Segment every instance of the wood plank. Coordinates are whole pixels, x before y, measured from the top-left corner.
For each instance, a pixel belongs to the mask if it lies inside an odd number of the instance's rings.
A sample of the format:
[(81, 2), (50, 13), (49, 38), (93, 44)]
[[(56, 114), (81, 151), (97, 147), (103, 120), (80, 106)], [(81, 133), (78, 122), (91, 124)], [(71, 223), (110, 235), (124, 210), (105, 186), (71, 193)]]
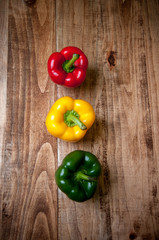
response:
[(106, 1), (57, 1), (57, 50), (61, 50), (64, 46), (73, 45), (79, 47), (85, 52), (89, 60), (89, 68), (85, 83), (79, 88), (71, 90), (58, 86), (58, 98), (67, 95), (77, 98), (82, 98), (92, 103), (97, 117), (94, 125), (83, 140), (75, 144), (58, 141), (58, 164), (60, 164), (65, 155), (75, 149), (81, 149), (93, 152), (100, 159), (103, 169), (96, 195), (93, 199), (81, 204), (72, 202), (63, 194), (59, 190), (59, 228), (58, 232), (59, 239), (136, 239), (158, 239), (159, 234), (158, 230), (159, 222), (158, 216), (159, 210), (158, 199), (158, 153), (157, 146), (158, 142), (158, 103), (158, 83), (157, 79), (159, 58), (158, 49), (158, 28), (157, 24), (159, 7), (156, 1), (149, 3), (145, 1)]
[(2, 216), (2, 224), (1, 229), (2, 239), (57, 239), (57, 190), (53, 176), (56, 168), (57, 148), (56, 140), (50, 137), (45, 128), (45, 118), (50, 106), (50, 95), (53, 99), (56, 92), (56, 88), (52, 87), (46, 73), (47, 61), (49, 54), (55, 47), (55, 33), (54, 29), (55, 17), (55, 1), (38, 1), (35, 5), (28, 7), (20, 0), (9, 1), (8, 30), (8, 68), (6, 118), (6, 125), (3, 149), (2, 174), (2, 190), (3, 198), (1, 203), (3, 207)]
[[(83, 85), (76, 89), (65, 89), (61, 87), (58, 88), (58, 97), (68, 95), (74, 98), (81, 98), (91, 103), (95, 110), (97, 118), (95, 124), (89, 131), (83, 140), (78, 143), (65, 143), (59, 140), (58, 163), (60, 164), (65, 154), (75, 149), (80, 149), (92, 152), (98, 157), (102, 165), (103, 170), (100, 179), (99, 187), (94, 198), (84, 203), (75, 203), (71, 201), (59, 191), (59, 226), (58, 235), (60, 239), (111, 239), (112, 234), (111, 229), (110, 195), (108, 194), (109, 190), (109, 170), (107, 158), (107, 140), (108, 130), (106, 125), (107, 123), (107, 115), (106, 88), (105, 79), (103, 75), (103, 65), (108, 72), (109, 70), (106, 64), (106, 58), (107, 48), (102, 53), (103, 47), (103, 40), (104, 32), (103, 20), (106, 16), (107, 12), (109, 13), (110, 2), (105, 6), (103, 2), (100, 3), (96, 1), (58, 1), (56, 14), (58, 23), (57, 30), (57, 45), (59, 50), (68, 45), (76, 46), (82, 49), (88, 57), (89, 61), (89, 66), (86, 80)], [(105, 11), (102, 11), (101, 7), (106, 7)], [(69, 8), (69, 12), (65, 9)], [(103, 12), (104, 16), (101, 15)]]
[[(4, 131), (5, 127), (6, 115), (6, 106), (7, 86), (7, 61), (8, 41), (8, 2), (4, 0), (3, 0), (1, 1), (0, 2), (0, 34), (1, 32), (0, 39), (0, 54), (1, 58), (0, 65), (0, 189), (2, 189), (2, 168), (3, 142)], [(2, 200), (3, 194), (2, 196), (2, 191), (0, 191), (0, 213), (2, 213)], [(1, 238), (2, 232), (1, 230), (2, 214), (0, 214), (0, 240)]]

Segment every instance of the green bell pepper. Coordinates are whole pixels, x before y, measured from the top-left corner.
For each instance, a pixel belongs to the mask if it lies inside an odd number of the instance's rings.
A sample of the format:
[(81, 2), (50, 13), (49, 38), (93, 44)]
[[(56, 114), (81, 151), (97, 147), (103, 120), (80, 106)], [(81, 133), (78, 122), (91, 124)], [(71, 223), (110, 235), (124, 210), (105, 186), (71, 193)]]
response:
[(82, 202), (87, 200), (91, 198), (93, 195), (96, 189), (97, 185), (97, 178), (100, 174), (101, 170), (101, 166), (98, 160), (95, 155), (92, 154), (92, 153), (79, 150), (76, 150), (70, 153), (64, 158), (62, 163), (56, 171), (55, 175), (55, 179), (58, 186), (61, 190), (63, 192), (71, 199), (78, 202)]

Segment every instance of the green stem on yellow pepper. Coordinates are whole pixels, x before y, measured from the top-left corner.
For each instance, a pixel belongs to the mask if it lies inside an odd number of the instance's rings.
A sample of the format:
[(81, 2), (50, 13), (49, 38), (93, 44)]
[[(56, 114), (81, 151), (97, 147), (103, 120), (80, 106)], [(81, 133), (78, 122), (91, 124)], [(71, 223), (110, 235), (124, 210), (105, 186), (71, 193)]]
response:
[(79, 126), (80, 129), (82, 130), (86, 130), (87, 128), (85, 124), (81, 121), (80, 122), (79, 115), (76, 111), (72, 110), (68, 110), (64, 115), (64, 120), (66, 125), (70, 127), (72, 127), (76, 125)]

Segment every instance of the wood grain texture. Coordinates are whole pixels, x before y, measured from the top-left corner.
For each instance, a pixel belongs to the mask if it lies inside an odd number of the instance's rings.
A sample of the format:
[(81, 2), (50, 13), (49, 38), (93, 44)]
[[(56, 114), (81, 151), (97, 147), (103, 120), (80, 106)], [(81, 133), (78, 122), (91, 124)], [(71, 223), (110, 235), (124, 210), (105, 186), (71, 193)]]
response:
[[(1, 211), (0, 224), (0, 236), (1, 240), (28, 239), (56, 239), (103, 240), (107, 239), (118, 240), (134, 239), (141, 240), (155, 240), (159, 239), (159, 137), (159, 83), (158, 79), (159, 51), (159, 2), (155, 0), (150, 1), (136, 0), (108, 0), (82, 1), (72, 0), (37, 0), (33, 5), (27, 6), (22, 0), (8, 0), (0, 2), (1, 23), (0, 28), (1, 33), (0, 38), (1, 46), (0, 51), (2, 58), (0, 66), (1, 79), (0, 92), (0, 124), (1, 129), (0, 142), (1, 171), (0, 182), (1, 191), (0, 196), (0, 207)], [(68, 199), (56, 186), (54, 176), (56, 168), (60, 165), (66, 154), (75, 149), (90, 151), (97, 156), (102, 166), (102, 172), (97, 190), (93, 198), (83, 203), (76, 203)], [(69, 143), (53, 137), (47, 132), (45, 125), (45, 116), (56, 99), (66, 95), (75, 98), (81, 98), (91, 103), (96, 113), (96, 120), (93, 126), (79, 143)], [(85, 82), (79, 87), (75, 89), (69, 89), (56, 85), (50, 81), (47, 72), (47, 59), (52, 52), (57, 51), (68, 45), (73, 45), (82, 49), (88, 57), (89, 65)]]
[[(57, 190), (53, 176), (56, 168), (57, 148), (56, 140), (51, 138), (47, 133), (45, 127), (45, 117), (50, 107), (50, 95), (53, 97), (55, 90), (47, 85), (48, 80), (48, 76), (42, 77), (47, 68), (42, 62), (42, 57), (45, 62), (53, 48), (52, 41), (55, 43), (54, 26), (54, 17), (55, 5), (53, 1), (47, 1), (47, 3), (41, 1), (29, 8), (21, 1), (9, 1), (8, 12), (8, 70), (6, 112), (6, 122), (3, 151), (4, 158), (2, 164), (2, 189), (3, 193), (2, 206), (2, 223), (1, 225), (2, 239), (57, 239)], [(41, 52), (42, 56), (38, 57)]]
[[(2, 176), (2, 170), (3, 166), (2, 162), (3, 154), (3, 142), (4, 132), (6, 117), (6, 105), (7, 85), (7, 60), (8, 40), (8, 2), (4, 0), (0, 2), (0, 49), (0, 54), (1, 58), (0, 65), (0, 188), (1, 190), (3, 185)], [(2, 191), (0, 191), (0, 212), (2, 213), (2, 201), (3, 195)], [(1, 213), (0, 216), (0, 224), (2, 221), (2, 215)], [(2, 235), (1, 231), (0, 230), (0, 240)]]

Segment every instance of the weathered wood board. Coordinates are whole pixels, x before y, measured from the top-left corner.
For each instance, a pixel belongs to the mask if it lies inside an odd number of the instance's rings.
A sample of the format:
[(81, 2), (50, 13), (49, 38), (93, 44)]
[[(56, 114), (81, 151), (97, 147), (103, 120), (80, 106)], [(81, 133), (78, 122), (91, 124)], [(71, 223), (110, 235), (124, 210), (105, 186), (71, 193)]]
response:
[[(159, 1), (155, 0), (148, 1), (140, 0), (94, 0), (82, 1), (72, 0), (38, 0), (32, 5), (28, 6), (21, 0), (0, 0), (0, 7), (0, 146), (0, 239), (4, 240), (25, 239), (45, 239), (72, 240), (76, 239), (93, 240), (117, 239), (122, 240), (132, 239), (155, 240), (159, 239), (159, 111)], [(102, 171), (97, 190), (93, 198), (83, 203), (76, 203), (70, 200), (57, 188), (54, 177), (55, 171), (67, 154), (76, 149), (90, 151), (97, 156), (102, 166)], [(55, 101), (62, 96), (70, 96), (74, 98), (81, 98), (91, 103), (96, 113), (96, 120), (93, 126), (82, 140), (76, 143), (65, 142), (50, 135), (47, 131), (45, 124), (45, 118), (50, 108)], [(88, 57), (89, 65), (85, 82), (79, 88), (71, 89), (57, 85), (50, 81), (47, 71), (47, 60), (51, 53), (71, 45), (81, 48)]]

